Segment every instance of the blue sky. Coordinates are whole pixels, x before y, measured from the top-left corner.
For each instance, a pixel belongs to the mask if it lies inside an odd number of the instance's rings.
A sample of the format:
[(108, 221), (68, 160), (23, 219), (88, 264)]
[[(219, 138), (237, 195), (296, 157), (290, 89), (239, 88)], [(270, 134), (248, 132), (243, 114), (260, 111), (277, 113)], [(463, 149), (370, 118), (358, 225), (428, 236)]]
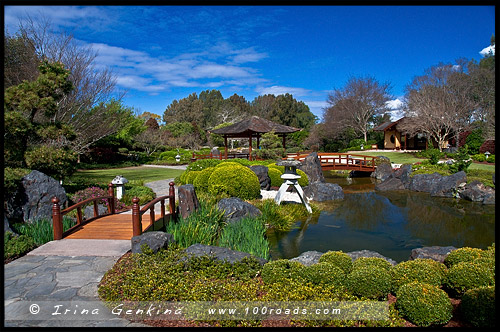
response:
[(4, 6), (5, 27), (10, 34), (16, 31), (19, 20), (27, 14), (36, 19), (42, 11), (58, 29), (72, 32), (79, 43), (93, 46), (99, 53), (96, 62), (98, 66), (111, 68), (116, 75), (118, 88), (127, 92), (123, 100), (125, 105), (161, 115), (171, 102), (205, 90), (218, 89), (226, 99), (235, 93), (251, 101), (258, 95), (291, 93), (294, 98), (307, 104), (320, 119), (329, 93), (334, 89), (343, 87), (350, 76), (373, 76), (381, 82), (390, 82), (395, 100), (403, 96), (405, 85), (426, 69), (441, 62), (450, 63), (461, 57), (478, 60), (482, 59), (481, 51), (489, 46), (491, 37), (495, 30), (495, 6), (159, 6)]

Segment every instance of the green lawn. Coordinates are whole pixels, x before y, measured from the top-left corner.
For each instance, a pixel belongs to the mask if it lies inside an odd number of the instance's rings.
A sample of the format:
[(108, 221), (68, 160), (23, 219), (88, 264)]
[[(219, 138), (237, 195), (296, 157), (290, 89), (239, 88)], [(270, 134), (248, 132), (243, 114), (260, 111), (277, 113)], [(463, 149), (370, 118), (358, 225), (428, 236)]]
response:
[(488, 171), (495, 172), (495, 164), (483, 164), (475, 163), (473, 162), (469, 167), (469, 169), (476, 170), (484, 170)]
[(137, 167), (132, 167), (108, 169), (88, 170), (79, 170), (71, 176), (71, 180), (74, 181), (82, 180), (94, 182), (111, 182), (115, 176), (120, 175), (131, 181), (144, 181), (144, 183), (155, 181), (175, 178), (181, 174), (184, 170), (166, 168), (154, 167), (139, 166)]
[(384, 156), (389, 158), (391, 162), (397, 164), (414, 163), (423, 161), (425, 159), (416, 158), (413, 154), (409, 153), (394, 152), (388, 151), (377, 151), (379, 152), (372, 151), (374, 152), (368, 151), (353, 151), (352, 154), (366, 155), (371, 156)]

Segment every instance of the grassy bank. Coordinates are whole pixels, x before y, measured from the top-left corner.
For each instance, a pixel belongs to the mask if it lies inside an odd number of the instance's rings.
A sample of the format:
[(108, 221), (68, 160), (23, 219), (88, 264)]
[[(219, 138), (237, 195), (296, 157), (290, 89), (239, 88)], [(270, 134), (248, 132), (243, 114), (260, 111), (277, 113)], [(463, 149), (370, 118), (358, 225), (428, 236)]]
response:
[(175, 169), (155, 167), (139, 166), (137, 167), (131, 167), (112, 169), (81, 170), (79, 170), (71, 176), (70, 181), (75, 182), (103, 182), (108, 183), (112, 181), (115, 176), (120, 175), (131, 181), (136, 181), (145, 183), (159, 180), (172, 179), (180, 175), (184, 171), (180, 169)]

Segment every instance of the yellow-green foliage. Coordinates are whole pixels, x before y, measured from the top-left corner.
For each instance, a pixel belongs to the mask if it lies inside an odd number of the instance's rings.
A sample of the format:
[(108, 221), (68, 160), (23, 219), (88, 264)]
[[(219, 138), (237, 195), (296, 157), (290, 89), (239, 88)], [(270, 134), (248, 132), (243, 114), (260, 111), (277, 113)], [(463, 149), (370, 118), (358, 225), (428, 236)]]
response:
[(308, 177), (307, 177), (306, 173), (299, 169), (297, 169), (297, 174), (301, 176), (300, 180), (299, 178), (298, 181), (299, 185), (302, 187), (304, 187), (308, 185), (309, 183)]
[(416, 259), (413, 260), (401, 262), (395, 266), (391, 267), (390, 272), (392, 279), (393, 291), (396, 292), (401, 286), (411, 282), (416, 281), (437, 286), (441, 286), (446, 277), (446, 266), (443, 264), (431, 259)]
[(352, 270), (352, 272), (347, 275), (346, 285), (348, 290), (354, 295), (364, 297), (371, 299), (385, 299), (391, 290), (391, 278), (388, 269), (368, 265), (366, 266), (358, 266)]
[(302, 277), (313, 284), (318, 285), (330, 285), (340, 287), (344, 284), (345, 278), (346, 276), (344, 271), (338, 267), (334, 265), (327, 262), (323, 262), (308, 266), (304, 266), (304, 267), (301, 271)]
[(453, 307), (449, 298), (445, 291), (434, 285), (414, 281), (400, 287), (397, 293), (397, 297), (396, 306), (402, 316), (414, 324), (420, 327), (441, 326), (445, 324), (451, 319)]
[(268, 174), (271, 180), (271, 186), (274, 187), (280, 187), (283, 182), (283, 179), (281, 179), (282, 172), (279, 170), (278, 169), (269, 167), (268, 170)]
[(468, 290), (480, 287), (495, 285), (495, 278), (494, 273), (487, 265), (473, 262), (461, 262), (452, 266), (447, 272), (447, 276), (445, 286), (452, 295), (461, 296)]
[(185, 180), (185, 184), (193, 184), (198, 175), (202, 172), (200, 171), (191, 171), (189, 172), (188, 172), (184, 179)]
[(243, 166), (243, 165), (237, 162), (229, 161), (224, 161), (222, 162), (215, 166), (215, 167), (220, 168), (218, 167), (235, 166)]
[(287, 282), (294, 280), (303, 281), (303, 271), (304, 267), (301, 263), (293, 261), (286, 259), (278, 259), (280, 260), (271, 261), (265, 264), (262, 270), (262, 278), (265, 283), (269, 284)]
[(496, 323), (495, 296), (495, 286), (490, 286), (488, 287), (482, 287), (473, 289), (466, 291), (462, 298), (460, 306), (460, 310), (464, 318), (475, 327), (495, 327)]
[(461, 262), (472, 262), (477, 259), (481, 257), (483, 253), (483, 249), (467, 247), (463, 247), (458, 249), (451, 251), (445, 259), (444, 263), (447, 267), (451, 267)]
[(231, 197), (238, 197), (242, 199), (254, 199), (260, 197), (260, 184), (257, 175), (247, 167), (234, 163), (237, 165), (230, 165), (223, 167), (216, 167), (216, 168), (211, 175), (208, 182), (208, 189), (211, 194), (216, 196), (221, 195), (225, 195)]
[(193, 182), (193, 184), (196, 190), (204, 191), (204, 192), (208, 191), (208, 181), (211, 175), (215, 169), (215, 167), (209, 167), (204, 169), (198, 174), (198, 175)]
[(378, 257), (360, 257), (353, 261), (353, 270), (357, 268), (368, 267), (375, 267), (383, 269), (389, 271), (392, 266), (392, 264), (388, 262), (388, 261), (382, 258)]
[(327, 262), (336, 266), (340, 268), (346, 273), (350, 273), (352, 269), (352, 258), (348, 255), (345, 253), (341, 251), (329, 251), (325, 253), (319, 258), (319, 262)]

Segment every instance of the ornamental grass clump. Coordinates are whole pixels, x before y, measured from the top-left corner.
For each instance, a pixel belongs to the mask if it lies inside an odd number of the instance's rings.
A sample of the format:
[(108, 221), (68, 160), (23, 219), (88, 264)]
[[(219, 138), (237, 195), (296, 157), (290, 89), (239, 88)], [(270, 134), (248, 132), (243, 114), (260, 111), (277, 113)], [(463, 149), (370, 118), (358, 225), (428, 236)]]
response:
[(341, 251), (329, 251), (325, 253), (319, 258), (319, 262), (326, 262), (338, 267), (342, 269), (346, 274), (351, 272), (352, 268), (352, 258), (348, 255), (345, 253)]
[(446, 268), (443, 264), (431, 259), (414, 259), (416, 260), (404, 261), (390, 268), (390, 272), (392, 280), (392, 289), (394, 293), (403, 285), (415, 281), (433, 285), (439, 287), (442, 285), (446, 277)]
[(490, 286), (486, 287), (483, 287), (467, 290), (462, 297), (460, 305), (460, 311), (465, 320), (476, 327), (495, 327), (496, 323), (495, 296), (495, 286)]
[(236, 222), (227, 224), (223, 229), (218, 244), (219, 246), (228, 248), (232, 250), (245, 252), (268, 260), (270, 256), (269, 249), (269, 243), (265, 237), (266, 229), (263, 223), (259, 219), (246, 217), (248, 218), (243, 218)]
[(398, 290), (397, 295), (396, 307), (400, 314), (412, 323), (420, 327), (441, 326), (447, 323), (452, 317), (453, 307), (447, 293), (437, 286), (414, 281), (401, 286)]
[(304, 281), (303, 275), (304, 265), (298, 262), (287, 260), (289, 259), (279, 259), (277, 260), (268, 262), (263, 266), (262, 271), (262, 278), (265, 284), (270, 284), (288, 282), (291, 280)]
[(447, 271), (446, 277), (445, 288), (452, 296), (460, 297), (467, 291), (475, 288), (495, 285), (495, 276), (493, 271), (485, 264), (470, 262), (461, 262), (454, 265)]
[(346, 284), (348, 291), (354, 295), (371, 299), (385, 299), (391, 290), (391, 278), (388, 269), (376, 267), (377, 266), (359, 266), (352, 269), (352, 272), (347, 275)]

